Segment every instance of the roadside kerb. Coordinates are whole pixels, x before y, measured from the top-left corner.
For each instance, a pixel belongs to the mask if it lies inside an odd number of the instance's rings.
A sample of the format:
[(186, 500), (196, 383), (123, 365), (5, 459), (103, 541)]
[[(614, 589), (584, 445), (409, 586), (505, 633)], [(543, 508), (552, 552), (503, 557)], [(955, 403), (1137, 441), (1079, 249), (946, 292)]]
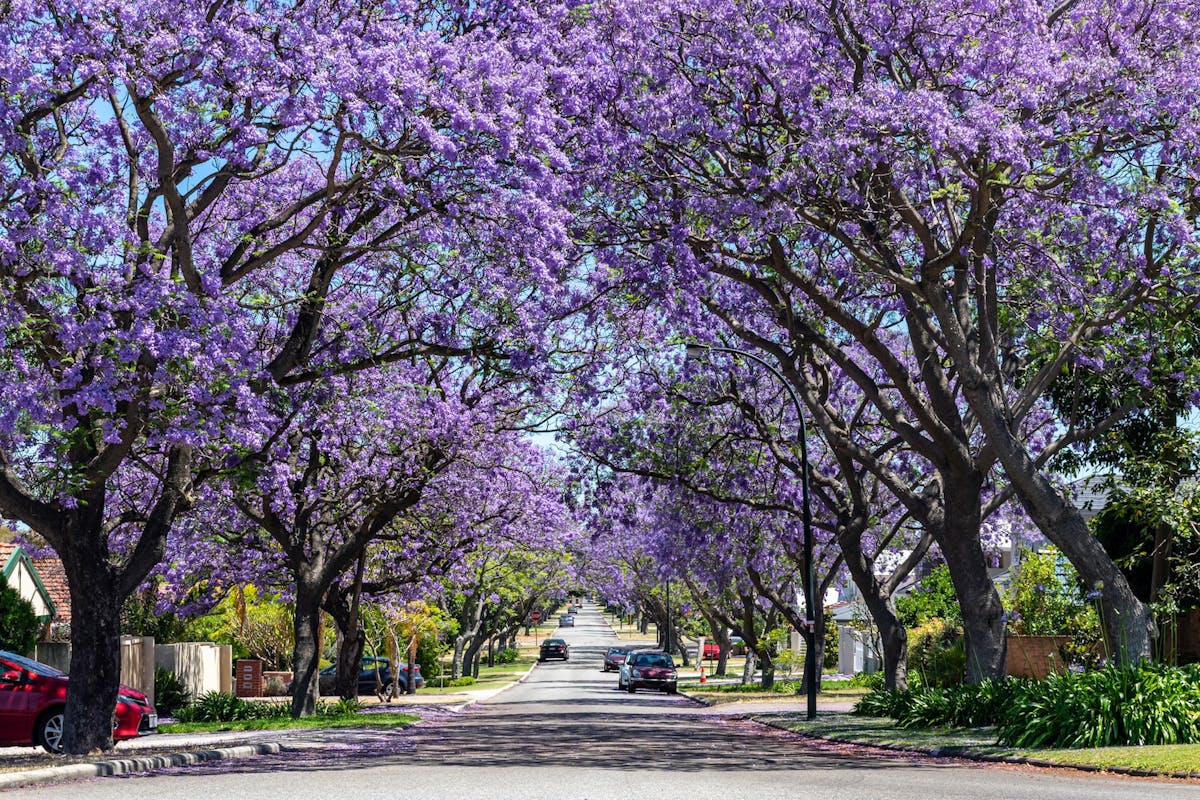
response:
[(967, 748), (954, 746), (927, 748), (913, 746), (870, 742), (850, 738), (799, 731), (789, 727), (785, 721), (760, 718), (750, 714), (729, 716), (750, 721), (784, 731), (800, 737), (906, 753), (928, 755), (934, 757), (963, 759), (982, 762), (1015, 764), (1046, 768), (1069, 769), (1093, 773), (1103, 773), (1136, 777), (1158, 777), (1184, 779), (1200, 779), (1200, 772), (1161, 772), (1130, 767), (1114, 766), (1110, 767), (1049, 760), (1017, 755), (1006, 755), (979, 753)]
[(474, 697), (460, 704), (446, 707), (453, 712), (460, 712), (484, 700), (487, 700), (497, 696), (521, 683), (524, 683), (529, 677), (538, 664), (535, 661), (523, 675), (514, 681), (503, 686), (488, 693), (481, 693), (479, 697)]
[(278, 742), (265, 742), (257, 744), (192, 752), (185, 752), (107, 760), (93, 763), (83, 763), (41, 768), (18, 772), (0, 774), (0, 789), (16, 788), (45, 783), (76, 780), (136, 773), (171, 767), (191, 765), (210, 761), (242, 758), (279, 753), (283, 746)]

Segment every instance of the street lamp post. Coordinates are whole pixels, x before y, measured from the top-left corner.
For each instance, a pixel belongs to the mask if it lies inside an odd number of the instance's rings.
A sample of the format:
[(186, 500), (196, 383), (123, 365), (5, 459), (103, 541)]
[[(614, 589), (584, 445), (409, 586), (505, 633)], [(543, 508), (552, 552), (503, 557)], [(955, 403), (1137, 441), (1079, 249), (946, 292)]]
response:
[(688, 355), (699, 357), (708, 352), (720, 352), (745, 357), (766, 368), (781, 382), (788, 392), (795, 407), (799, 422), (798, 436), (800, 447), (804, 562), (803, 578), (804, 582), (806, 624), (803, 633), (806, 639), (805, 672), (805, 681), (807, 688), (807, 720), (814, 720), (816, 715), (817, 670), (815, 640), (815, 592), (813, 562), (813, 543), (811, 506), (809, 488), (809, 464), (805, 420), (803, 408), (794, 387), (777, 367), (756, 354), (735, 348), (694, 343), (686, 344)]

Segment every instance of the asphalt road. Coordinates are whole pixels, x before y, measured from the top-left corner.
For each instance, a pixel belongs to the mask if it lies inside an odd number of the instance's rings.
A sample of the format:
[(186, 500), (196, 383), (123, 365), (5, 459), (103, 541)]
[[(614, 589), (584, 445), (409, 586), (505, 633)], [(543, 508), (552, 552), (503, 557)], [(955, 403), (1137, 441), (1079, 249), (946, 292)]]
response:
[(749, 722), (723, 718), (683, 698), (642, 692), (632, 696), (615, 690), (615, 675), (600, 672), (601, 653), (611, 641), (611, 631), (598, 612), (589, 606), (579, 616), (579, 626), (558, 632), (572, 644), (571, 661), (539, 664), (527, 681), (464, 713), (400, 733), (330, 731), (325, 742), (314, 738), (307, 748), (271, 756), (167, 770), (149, 775), (107, 778), (5, 793), (4, 797), (25, 796), (42, 800), (216, 800), (223, 798), (298, 800), (341, 798), (504, 799), (675, 798), (758, 800), (777, 797), (852, 800), (1126, 800), (1200, 798), (1200, 787), (1176, 782), (1118, 778), (932, 759), (909, 759), (889, 753), (818, 744)]

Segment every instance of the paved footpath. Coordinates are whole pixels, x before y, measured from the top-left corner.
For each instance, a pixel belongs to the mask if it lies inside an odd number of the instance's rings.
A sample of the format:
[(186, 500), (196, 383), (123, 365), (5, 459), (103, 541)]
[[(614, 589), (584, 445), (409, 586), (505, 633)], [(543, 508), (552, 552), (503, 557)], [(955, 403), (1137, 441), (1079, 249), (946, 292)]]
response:
[(729, 716), (724, 708), (704, 708), (683, 697), (641, 692), (635, 695), (615, 691), (615, 675), (600, 670), (602, 652), (614, 639), (598, 610), (589, 606), (579, 615), (577, 627), (556, 632), (572, 644), (571, 661), (538, 665), (525, 682), (457, 714), (449, 714), (405, 731), (310, 731), (274, 755), (160, 770), (144, 776), (115, 777), (15, 791), (15, 795), (47, 800), (194, 800), (198, 797), (312, 800), (346, 797), (424, 797), (491, 800), (510, 798), (567, 800), (623, 796), (747, 800), (778, 796), (827, 800), (1169, 800), (1200, 797), (1200, 786), (1179, 782), (1117, 778), (915, 756), (818, 742)]

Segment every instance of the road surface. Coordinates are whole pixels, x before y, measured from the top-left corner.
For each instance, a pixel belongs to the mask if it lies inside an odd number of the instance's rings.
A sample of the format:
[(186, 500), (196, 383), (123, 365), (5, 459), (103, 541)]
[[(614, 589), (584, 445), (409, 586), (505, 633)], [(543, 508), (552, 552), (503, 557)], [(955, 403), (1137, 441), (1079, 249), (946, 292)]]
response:
[(615, 691), (616, 675), (600, 672), (601, 654), (612, 641), (612, 631), (595, 608), (587, 605), (574, 626), (557, 632), (571, 643), (571, 661), (540, 664), (525, 682), (460, 715), (400, 732), (332, 731), (313, 738), (306, 748), (269, 756), (21, 790), (0, 794), (51, 800), (216, 800), (223, 798), (314, 800), (365, 798), (584, 800), (591, 798), (712, 798), (722, 800), (762, 800), (766, 798), (812, 798), (822, 800), (1119, 800), (1200, 798), (1200, 786), (1178, 782), (1107, 777), (926, 758), (920, 759), (816, 743), (749, 722), (723, 718), (681, 697), (642, 692), (635, 695)]

